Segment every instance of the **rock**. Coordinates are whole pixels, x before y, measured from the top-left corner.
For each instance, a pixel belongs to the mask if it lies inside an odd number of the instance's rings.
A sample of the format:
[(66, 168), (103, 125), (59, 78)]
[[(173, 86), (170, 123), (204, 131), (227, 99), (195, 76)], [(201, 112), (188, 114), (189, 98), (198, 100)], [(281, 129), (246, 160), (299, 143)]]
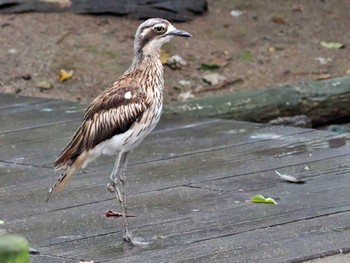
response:
[(9, 52), (7, 53), (14, 54), (18, 53), (17, 49), (13, 48), (12, 48), (7, 51)]
[(178, 100), (181, 101), (185, 101), (191, 98), (194, 98), (194, 96), (191, 91), (187, 91), (180, 93), (178, 96)]
[(178, 55), (173, 55), (175, 56), (172, 56), (167, 59), (167, 63), (165, 63), (173, 69), (181, 69), (182, 67), (187, 65), (187, 63), (182, 57)]
[(203, 14), (208, 11), (208, 5), (207, 0), (178, 0), (174, 1), (154, 0), (118, 0), (120, 1), (110, 0), (99, 1), (93, 0), (48, 0), (44, 1), (32, 0), (4, 0), (0, 2), (0, 14), (5, 14), (31, 12), (43, 12), (47, 13), (56, 12), (72, 12), (78, 14), (87, 14), (104, 15), (102, 14), (117, 15), (134, 19), (143, 19), (155, 17), (161, 17), (168, 20), (182, 22), (191, 20), (197, 15)]
[(183, 80), (178, 81), (178, 84), (182, 87), (186, 88), (190, 88), (191, 86), (191, 81), (182, 79)]
[(226, 77), (216, 73), (209, 73), (211, 74), (204, 75), (202, 78), (205, 82), (211, 85), (216, 85), (225, 81), (226, 81)]
[(49, 90), (53, 88), (53, 84), (50, 81), (46, 80), (41, 80), (37, 82), (36, 83), (36, 87), (41, 91), (45, 90)]
[(242, 15), (243, 13), (243, 11), (237, 10), (232, 10), (230, 13), (231, 16), (234, 17), (238, 17)]

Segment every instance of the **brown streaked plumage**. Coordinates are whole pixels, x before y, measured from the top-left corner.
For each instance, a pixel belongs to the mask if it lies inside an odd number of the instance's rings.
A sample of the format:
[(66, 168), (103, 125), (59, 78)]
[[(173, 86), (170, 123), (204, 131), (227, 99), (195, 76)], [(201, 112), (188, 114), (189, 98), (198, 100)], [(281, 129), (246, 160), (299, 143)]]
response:
[(83, 118), (83, 122), (74, 134), (72, 139), (54, 163), (56, 169), (64, 170), (48, 193), (48, 200), (52, 192), (62, 190), (70, 178), (80, 167), (84, 167), (90, 162), (101, 155), (116, 155), (116, 161), (110, 177), (110, 182), (107, 186), (109, 191), (114, 192), (121, 206), (124, 221), (123, 236), (124, 240), (135, 244), (128, 226), (126, 214), (126, 205), (124, 189), (128, 152), (137, 147), (146, 136), (154, 129), (158, 122), (162, 111), (164, 82), (163, 77), (163, 68), (159, 58), (159, 53), (161, 46), (175, 36), (190, 37), (189, 33), (177, 29), (166, 20), (155, 18), (146, 21), (140, 25), (135, 35), (134, 49), (135, 55), (131, 66), (123, 75), (93, 101), (87, 109)]

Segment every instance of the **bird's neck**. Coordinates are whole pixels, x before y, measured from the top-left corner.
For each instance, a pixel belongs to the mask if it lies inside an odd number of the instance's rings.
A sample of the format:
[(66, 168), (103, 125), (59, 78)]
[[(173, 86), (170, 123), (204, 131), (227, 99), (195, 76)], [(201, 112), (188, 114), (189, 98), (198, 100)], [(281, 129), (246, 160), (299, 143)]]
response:
[(140, 50), (136, 52), (131, 67), (137, 68), (144, 67), (154, 66), (160, 64), (161, 66), (160, 57), (160, 50), (158, 49), (148, 49), (144, 48), (143, 50)]
[(156, 78), (162, 83), (163, 83), (163, 66), (160, 60), (160, 51), (158, 50), (152, 50), (154, 51), (136, 53), (134, 57), (131, 65), (127, 72), (129, 73), (134, 72), (138, 72), (142, 75), (147, 74)]

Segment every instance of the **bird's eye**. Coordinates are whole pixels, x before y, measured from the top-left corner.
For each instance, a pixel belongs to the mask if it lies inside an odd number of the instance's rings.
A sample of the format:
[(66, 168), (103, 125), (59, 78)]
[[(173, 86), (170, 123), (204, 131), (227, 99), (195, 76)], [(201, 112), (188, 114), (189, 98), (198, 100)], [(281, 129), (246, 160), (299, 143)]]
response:
[(165, 28), (162, 26), (156, 26), (158, 27), (154, 27), (154, 31), (159, 34), (164, 33), (165, 32)]

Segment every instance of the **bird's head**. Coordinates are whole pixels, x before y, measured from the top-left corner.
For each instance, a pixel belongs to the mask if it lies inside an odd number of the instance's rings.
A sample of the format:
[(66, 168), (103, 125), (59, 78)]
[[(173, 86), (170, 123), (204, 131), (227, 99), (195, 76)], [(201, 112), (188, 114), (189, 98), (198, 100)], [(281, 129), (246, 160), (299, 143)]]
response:
[(170, 41), (174, 37), (191, 37), (191, 34), (185, 31), (177, 29), (168, 21), (164, 19), (157, 18), (153, 18), (147, 20), (140, 25), (137, 30), (135, 35), (134, 50), (136, 54), (141, 54), (139, 53), (147, 54), (151, 53), (158, 52), (162, 46), (164, 44)]

